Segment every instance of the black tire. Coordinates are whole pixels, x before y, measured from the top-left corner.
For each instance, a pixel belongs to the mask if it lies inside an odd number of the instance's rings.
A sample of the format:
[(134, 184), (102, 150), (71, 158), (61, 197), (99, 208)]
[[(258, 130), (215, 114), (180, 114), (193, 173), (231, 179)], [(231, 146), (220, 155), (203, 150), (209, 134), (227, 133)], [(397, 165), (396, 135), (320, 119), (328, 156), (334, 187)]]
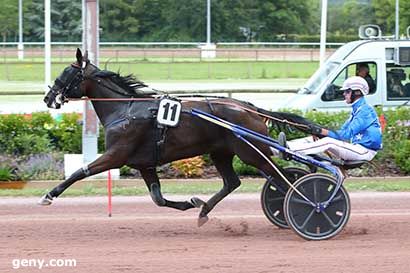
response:
[[(290, 227), (301, 237), (308, 240), (321, 240), (328, 239), (338, 234), (344, 227), (349, 219), (351, 206), (349, 197), (347, 192), (342, 185), (330, 204), (323, 211), (318, 210), (305, 200), (294, 190), (290, 189), (287, 194), (284, 201), (284, 212), (286, 220)], [(333, 177), (323, 174), (311, 174), (301, 178), (295, 182), (294, 187), (298, 190), (310, 200), (316, 204), (327, 201), (332, 194), (337, 183)]]
[[(289, 188), (289, 185), (273, 181), (266, 181), (262, 188), (261, 197), (261, 203), (263, 212), (270, 222), (277, 226), (281, 228), (289, 228), (284, 216), (283, 209), (283, 205), (286, 194)], [(307, 170), (295, 167), (289, 167), (284, 169), (288, 178), (293, 183), (298, 179), (310, 173)]]

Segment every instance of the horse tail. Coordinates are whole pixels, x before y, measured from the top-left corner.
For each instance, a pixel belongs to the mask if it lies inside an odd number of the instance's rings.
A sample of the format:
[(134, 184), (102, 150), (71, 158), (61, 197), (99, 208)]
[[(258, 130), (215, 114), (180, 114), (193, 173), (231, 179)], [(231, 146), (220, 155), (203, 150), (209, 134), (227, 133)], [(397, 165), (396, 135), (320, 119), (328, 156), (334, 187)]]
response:
[(266, 110), (261, 108), (257, 108), (257, 112), (261, 114), (266, 118), (269, 119), (272, 125), (277, 127), (281, 131), (289, 131), (288, 128), (291, 127), (306, 133), (311, 133), (309, 126), (313, 125), (322, 127), (321, 126), (303, 117), (293, 113), (285, 112), (275, 112)]

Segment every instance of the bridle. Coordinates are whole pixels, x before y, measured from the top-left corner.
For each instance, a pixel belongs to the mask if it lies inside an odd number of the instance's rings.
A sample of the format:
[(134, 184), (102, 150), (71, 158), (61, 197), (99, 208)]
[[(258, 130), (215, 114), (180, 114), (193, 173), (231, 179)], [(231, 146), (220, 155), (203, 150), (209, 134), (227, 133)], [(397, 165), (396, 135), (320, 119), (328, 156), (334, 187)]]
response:
[(83, 62), (83, 65), (81, 66), (76, 63), (71, 64), (71, 67), (77, 70), (75, 73), (71, 73), (67, 81), (65, 82), (61, 81), (58, 77), (55, 81), (55, 86), (61, 87), (59, 89), (55, 89), (49, 86), (51, 94), (50, 92), (44, 100), (47, 104), (48, 107), (51, 107), (52, 103), (54, 103), (56, 109), (59, 109), (64, 103), (66, 99), (66, 94), (68, 90), (81, 88), (80, 87), (81, 82), (85, 79), (84, 72), (87, 62)]

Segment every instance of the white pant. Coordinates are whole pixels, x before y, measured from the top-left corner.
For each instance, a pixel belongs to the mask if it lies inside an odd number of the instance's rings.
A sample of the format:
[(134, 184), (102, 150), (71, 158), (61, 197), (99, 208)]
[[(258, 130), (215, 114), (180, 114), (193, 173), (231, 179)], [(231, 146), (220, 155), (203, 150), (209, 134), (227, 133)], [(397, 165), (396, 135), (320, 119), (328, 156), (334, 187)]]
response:
[(346, 142), (334, 139), (330, 137), (325, 137), (314, 142), (312, 137), (307, 137), (305, 138), (297, 139), (287, 142), (290, 150), (304, 154), (316, 154), (321, 153), (326, 151), (330, 152), (335, 155), (341, 159), (346, 160), (359, 160), (370, 161), (373, 159), (377, 152), (366, 148), (358, 144), (353, 144)]

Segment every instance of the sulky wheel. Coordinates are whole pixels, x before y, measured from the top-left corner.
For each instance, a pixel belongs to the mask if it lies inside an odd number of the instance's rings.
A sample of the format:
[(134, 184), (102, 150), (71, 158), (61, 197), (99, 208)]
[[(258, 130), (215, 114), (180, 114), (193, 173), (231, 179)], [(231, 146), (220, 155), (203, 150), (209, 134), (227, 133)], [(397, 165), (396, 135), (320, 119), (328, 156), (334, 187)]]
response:
[[(289, 188), (288, 185), (281, 182), (276, 182), (273, 180), (267, 180), (264, 185), (261, 194), (261, 200), (262, 208), (264, 213), (271, 223), (281, 228), (289, 228), (286, 222), (283, 211), (283, 203), (287, 192)], [(287, 178), (293, 183), (298, 179), (310, 173), (303, 169), (295, 167), (289, 167), (284, 169)]]
[(326, 209), (317, 205), (322, 204), (328, 200), (332, 194), (337, 183), (333, 177), (322, 174), (310, 174), (302, 178), (295, 182), (294, 186), (298, 190), (311, 201), (316, 205), (314, 206), (301, 197), (295, 190), (290, 189), (285, 197), (284, 206), (285, 218), (290, 227), (300, 236), (308, 240), (322, 240), (330, 238), (338, 234), (343, 228), (347, 222), (350, 214), (350, 202), (348, 194), (342, 185)]

